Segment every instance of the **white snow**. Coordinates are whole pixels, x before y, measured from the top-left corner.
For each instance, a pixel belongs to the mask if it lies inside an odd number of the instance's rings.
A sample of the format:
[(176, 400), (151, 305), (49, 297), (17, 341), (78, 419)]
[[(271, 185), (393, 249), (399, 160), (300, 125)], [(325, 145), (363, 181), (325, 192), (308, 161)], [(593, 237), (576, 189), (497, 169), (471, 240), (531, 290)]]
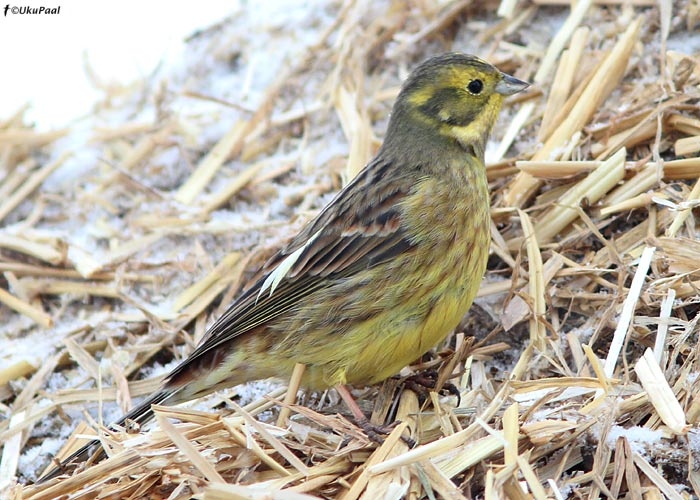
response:
[(659, 430), (654, 430), (637, 426), (627, 428), (617, 425), (613, 425), (606, 437), (606, 443), (611, 449), (615, 449), (615, 444), (618, 437), (625, 437), (628, 441), (632, 450), (643, 456), (646, 455), (646, 451), (655, 447), (663, 437), (663, 432)]

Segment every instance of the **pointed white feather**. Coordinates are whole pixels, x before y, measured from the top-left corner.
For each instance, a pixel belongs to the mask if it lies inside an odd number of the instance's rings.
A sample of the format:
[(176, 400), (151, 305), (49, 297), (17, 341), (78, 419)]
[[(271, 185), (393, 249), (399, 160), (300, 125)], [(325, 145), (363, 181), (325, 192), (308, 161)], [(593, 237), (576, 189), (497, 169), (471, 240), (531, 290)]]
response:
[(279, 284), (289, 271), (294, 265), (306, 248), (308, 248), (318, 236), (321, 231), (318, 231), (301, 247), (292, 253), (281, 262), (268, 276), (263, 283), (257, 297), (256, 301), (259, 300), (263, 293), (269, 288), (270, 290), (270, 297)]

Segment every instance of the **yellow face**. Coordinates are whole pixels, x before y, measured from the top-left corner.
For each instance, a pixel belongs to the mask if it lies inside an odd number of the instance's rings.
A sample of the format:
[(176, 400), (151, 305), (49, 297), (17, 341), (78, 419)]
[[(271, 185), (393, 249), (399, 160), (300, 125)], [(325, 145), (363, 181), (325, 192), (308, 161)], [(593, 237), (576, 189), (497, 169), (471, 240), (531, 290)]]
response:
[(499, 107), (503, 96), (494, 90), (503, 75), (491, 66), (483, 66), (479, 64), (457, 64), (445, 66), (433, 74), (431, 79), (419, 79), (414, 91), (409, 93), (408, 100), (414, 109), (418, 110), (427, 118), (436, 120), (443, 124), (455, 126), (464, 126), (476, 120), (485, 109), (492, 106)]
[(427, 61), (413, 73), (403, 88), (403, 105), (410, 109), (412, 118), (422, 121), (439, 130), (441, 134), (456, 139), (464, 145), (482, 146), (494, 123), (500, 110), (504, 96), (517, 92), (525, 88), (527, 84), (507, 75), (488, 63), (474, 56), (456, 53), (451, 53)]

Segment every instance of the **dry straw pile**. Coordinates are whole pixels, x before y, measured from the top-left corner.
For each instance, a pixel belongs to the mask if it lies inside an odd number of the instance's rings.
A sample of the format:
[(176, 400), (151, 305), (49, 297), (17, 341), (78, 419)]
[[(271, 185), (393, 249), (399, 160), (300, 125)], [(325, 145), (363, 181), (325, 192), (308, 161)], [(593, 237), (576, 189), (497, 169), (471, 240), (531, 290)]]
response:
[[(24, 109), (0, 122), (0, 317), (3, 351), (0, 366), (0, 496), (13, 499), (160, 498), (244, 499), (365, 498), (688, 498), (700, 495), (700, 442), (694, 427), (700, 418), (698, 332), (700, 253), (695, 209), (700, 199), (700, 52), (697, 1), (577, 1), (573, 7), (560, 0), (484, 2), (331, 0), (278, 21), (253, 20), (243, 11), (187, 40), (190, 57), (182, 68), (159, 72), (130, 86), (107, 85), (93, 115), (62, 130), (41, 133), (25, 122)], [(116, 400), (122, 407), (158, 386), (152, 368), (186, 357), (209, 323), (239, 291), (259, 263), (307, 220), (368, 160), (379, 143), (389, 108), (407, 69), (426, 56), (449, 49), (475, 53), (535, 85), (508, 103), (488, 153), (492, 198), (492, 255), (478, 302), (457, 333), (412, 369), (437, 369), (437, 384), (450, 380), (462, 394), (417, 394), (394, 379), (358, 394), (375, 420), (400, 420), (381, 447), (370, 442), (356, 426), (328, 405), (298, 404), (283, 388), (239, 407), (235, 388), (192, 408), (158, 408), (157, 426), (146, 430), (102, 431), (110, 459), (83, 468), (68, 479), (33, 487), (29, 464), (49, 462), (44, 446), (93, 410)], [(410, 436), (418, 445), (411, 450), (400, 436)]]

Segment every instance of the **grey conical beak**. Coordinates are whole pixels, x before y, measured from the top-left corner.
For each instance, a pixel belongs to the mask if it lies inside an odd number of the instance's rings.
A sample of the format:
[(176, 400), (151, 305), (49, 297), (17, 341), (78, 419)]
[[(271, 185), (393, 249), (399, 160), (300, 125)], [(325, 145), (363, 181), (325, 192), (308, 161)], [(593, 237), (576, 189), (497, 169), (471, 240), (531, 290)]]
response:
[(530, 84), (507, 74), (503, 74), (502, 80), (497, 83), (495, 87), (495, 91), (505, 96), (512, 95), (521, 91), (527, 88)]

